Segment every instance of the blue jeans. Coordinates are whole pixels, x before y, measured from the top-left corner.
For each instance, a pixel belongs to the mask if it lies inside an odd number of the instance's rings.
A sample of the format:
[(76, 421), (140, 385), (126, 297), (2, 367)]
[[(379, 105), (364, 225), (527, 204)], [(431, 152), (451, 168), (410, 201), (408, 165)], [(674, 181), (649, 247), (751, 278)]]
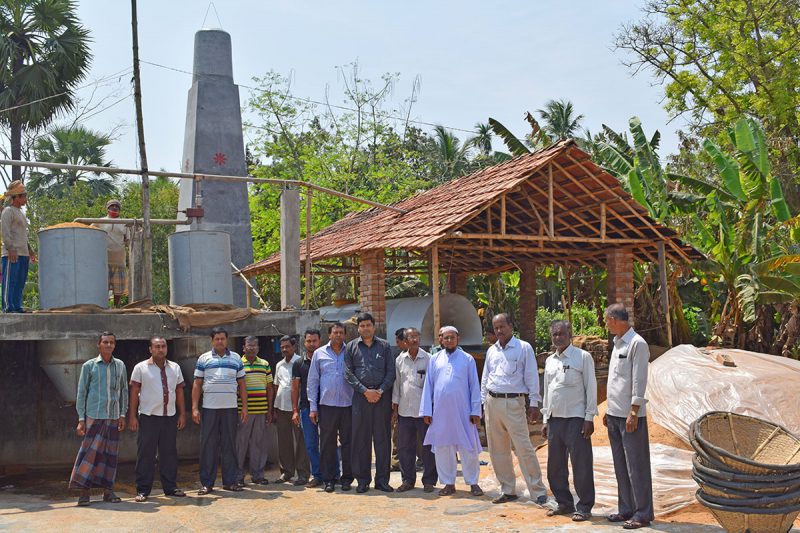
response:
[(23, 312), (22, 301), (24, 288), (28, 272), (29, 262), (29, 256), (18, 256), (16, 263), (10, 263), (8, 256), (3, 256), (0, 265), (2, 272), (2, 311), (8, 313), (19, 313)]
[[(311, 465), (311, 469), (313, 478), (321, 480), (320, 463), (319, 429), (317, 425), (312, 422), (310, 418), (310, 407), (301, 408), (301, 427), (303, 432), (306, 449)], [(338, 461), (337, 460), (336, 477), (338, 479), (340, 475), (340, 470)]]

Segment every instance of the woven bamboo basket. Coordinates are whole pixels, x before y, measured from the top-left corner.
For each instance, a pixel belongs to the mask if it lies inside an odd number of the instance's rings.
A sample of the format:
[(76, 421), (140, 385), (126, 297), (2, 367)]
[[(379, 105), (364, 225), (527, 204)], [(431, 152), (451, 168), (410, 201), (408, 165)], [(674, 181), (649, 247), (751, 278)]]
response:
[(772, 483), (744, 483), (730, 482), (713, 479), (705, 478), (695, 471), (693, 471), (692, 478), (706, 494), (717, 497), (736, 499), (758, 498), (763, 497), (774, 498), (796, 494), (800, 503), (800, 485), (787, 486), (783, 487), (780, 486), (774, 487)]
[(800, 472), (795, 473), (775, 474), (769, 476), (749, 474), (742, 474), (725, 469), (719, 468), (722, 464), (718, 463), (719, 466), (713, 466), (711, 461), (699, 454), (693, 457), (693, 470), (698, 476), (715, 483), (725, 485), (725, 483), (740, 483), (744, 485), (755, 484), (763, 484), (773, 489), (767, 492), (787, 492), (786, 487), (791, 487), (796, 485), (800, 486)]
[(781, 426), (756, 418), (729, 412), (709, 412), (699, 418), (694, 424), (693, 437), (700, 449), (707, 457), (723, 464), (733, 471), (748, 474), (781, 474), (800, 471), (800, 439)]
[(800, 505), (781, 508), (759, 508), (737, 507), (709, 502), (702, 494), (699, 489), (695, 495), (699, 502), (710, 510), (720, 525), (729, 533), (767, 533), (788, 532), (792, 527), (794, 520), (800, 512)]
[(706, 501), (720, 505), (728, 505), (732, 507), (765, 508), (784, 508), (796, 505), (800, 505), (800, 492), (796, 491), (792, 493), (772, 495), (756, 494), (748, 496), (745, 492), (741, 492), (721, 490), (712, 484), (704, 483), (701, 486), (700, 493)]

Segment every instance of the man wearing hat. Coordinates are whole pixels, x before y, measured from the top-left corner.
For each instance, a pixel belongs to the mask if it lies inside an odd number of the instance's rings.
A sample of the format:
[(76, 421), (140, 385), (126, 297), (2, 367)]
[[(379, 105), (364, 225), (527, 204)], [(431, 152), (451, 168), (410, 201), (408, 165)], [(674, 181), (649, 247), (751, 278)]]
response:
[(0, 216), (0, 233), (2, 237), (1, 259), (2, 283), (2, 311), (8, 313), (23, 313), (22, 298), (30, 261), (36, 262), (36, 255), (30, 246), (28, 240), (28, 222), (21, 208), (27, 203), (27, 193), (23, 183), (18, 180), (10, 182), (5, 196), (10, 199), (10, 203)]
[[(122, 297), (128, 295), (126, 261), (127, 249), (130, 239), (128, 227), (123, 224), (102, 223), (93, 225), (107, 233), (108, 267), (109, 289), (113, 294), (115, 308), (119, 307)], [(119, 218), (121, 207), (120, 201), (116, 199), (110, 199), (106, 205), (108, 219), (114, 219)]]

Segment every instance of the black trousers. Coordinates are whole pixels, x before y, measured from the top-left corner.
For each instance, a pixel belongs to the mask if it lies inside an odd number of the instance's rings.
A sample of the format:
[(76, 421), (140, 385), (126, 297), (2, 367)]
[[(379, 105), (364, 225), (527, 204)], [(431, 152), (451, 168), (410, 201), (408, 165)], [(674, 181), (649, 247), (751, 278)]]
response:
[(228, 486), (235, 484), (238, 477), (238, 465), (236, 453), (236, 438), (238, 422), (238, 413), (237, 408), (221, 409), (214, 409), (202, 408), (201, 424), (200, 477), (201, 485), (213, 488), (216, 478), (218, 464), (221, 463), (223, 485)]
[(654, 513), (649, 445), (649, 435), (646, 417), (639, 417), (637, 430), (629, 434), (625, 428), (627, 419), (623, 417), (607, 416), (609, 441), (613, 458), (615, 474), (618, 486), (618, 514), (637, 520), (648, 522), (654, 520)]
[(351, 462), (352, 412), (350, 407), (338, 407), (319, 405), (319, 410), (320, 458), (320, 474), (324, 483), (334, 483), (339, 472), (338, 465), (339, 457), (338, 448), (341, 444), (341, 483), (353, 483), (353, 474)]
[(178, 459), (176, 443), (177, 431), (177, 414), (172, 416), (152, 416), (140, 414), (138, 418), (139, 422), (139, 430), (137, 436), (137, 458), (135, 472), (137, 493), (149, 495), (152, 488), (157, 462), (159, 471), (162, 488), (165, 494), (170, 494), (176, 490)]
[(423, 463), (423, 472), (422, 479), (423, 485), (436, 485), (438, 478), (435, 461), (435, 456), (432, 452), (432, 447), (422, 445), (429, 426), (424, 423), (424, 418), (408, 417), (399, 416), (397, 429), (398, 439), (398, 454), (402, 481), (414, 485), (416, 478), (416, 460), (419, 446), (423, 449), (420, 458)]
[(547, 471), (548, 483), (559, 506), (570, 509), (575, 508), (574, 500), (569, 488), (569, 472), (567, 462), (568, 458), (572, 466), (575, 490), (578, 496), (577, 511), (584, 513), (590, 513), (595, 503), (595, 490), (593, 474), (593, 453), (591, 439), (585, 439), (581, 434), (584, 422), (583, 418), (561, 418), (551, 417), (548, 421), (548, 456)]
[(353, 397), (353, 422), (352, 457), (353, 473), (359, 484), (369, 484), (371, 480), (372, 449), (374, 444), (375, 458), (375, 481), (376, 485), (389, 482), (391, 449), (391, 391), (385, 391), (377, 403), (369, 403), (363, 394), (355, 393)]

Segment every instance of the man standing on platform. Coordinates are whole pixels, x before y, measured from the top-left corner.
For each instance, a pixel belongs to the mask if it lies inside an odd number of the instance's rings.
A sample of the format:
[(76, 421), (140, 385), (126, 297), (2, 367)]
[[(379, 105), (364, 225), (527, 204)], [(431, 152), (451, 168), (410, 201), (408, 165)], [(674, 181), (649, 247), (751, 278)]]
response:
[[(551, 339), (555, 352), (546, 359), (544, 378), (544, 394), (542, 410), (543, 419), (542, 436), (548, 441), (548, 460), (547, 469), (548, 481), (558, 506), (548, 511), (548, 516), (561, 515), (572, 515), (572, 520), (577, 522), (589, 520), (595, 500), (595, 491), (593, 475), (593, 455), (591, 437), (594, 431), (593, 421), (597, 413), (597, 388), (594, 363), (591, 354), (571, 344), (572, 334), (570, 322), (558, 319), (550, 325)], [(577, 510), (569, 485), (568, 457), (571, 463), (575, 490), (578, 496)]]
[(353, 390), (346, 380), (345, 349), (344, 343), (345, 328), (342, 323), (336, 322), (328, 327), (329, 343), (315, 351), (309, 371), (307, 391), (310, 408), (309, 417), (312, 422), (319, 425), (320, 437), (320, 470), (326, 493), (332, 493), (339, 468), (338, 443), (341, 443), (341, 486), (343, 491), (350, 491), (353, 478), (351, 465), (352, 405)]
[[(217, 466), (221, 461), (223, 486), (225, 490), (237, 492), (243, 490), (238, 483), (239, 473), (236, 455), (236, 436), (238, 422), (246, 423), (248, 418), (247, 394), (244, 369), (241, 358), (237, 353), (228, 350), (228, 335), (225, 329), (218, 326), (211, 330), (212, 349), (199, 357), (196, 366), (192, 391), (192, 417), (195, 424), (201, 424), (200, 474), (201, 488), (197, 495), (206, 495), (212, 492), (217, 473)], [(242, 403), (241, 414), (237, 410), (237, 391)], [(203, 400), (202, 413), (200, 407), (201, 396)]]
[(361, 313), (356, 320), (360, 336), (347, 344), (345, 357), (347, 382), (354, 388), (353, 407), (353, 449), (352, 453), (353, 471), (358, 482), (357, 493), (364, 493), (368, 491), (371, 478), (372, 449), (374, 444), (375, 456), (375, 488), (384, 492), (393, 492), (393, 488), (389, 485), (391, 444), (391, 402), (392, 386), (395, 379), (394, 357), (387, 341), (375, 336), (375, 320), (369, 313)]
[(84, 506), (90, 505), (90, 489), (95, 488), (104, 488), (103, 501), (118, 504), (121, 500), (113, 491), (116, 475), (120, 432), (124, 430), (128, 404), (127, 374), (125, 364), (120, 360), (112, 356), (117, 342), (115, 335), (110, 332), (102, 332), (98, 342), (99, 355), (83, 364), (79, 378), (76, 402), (76, 408), (79, 419), (76, 432), (83, 440), (72, 471), (69, 488), (81, 490), (77, 505)]
[(304, 356), (301, 361), (296, 361), (292, 368), (292, 423), (302, 429), (307, 454), (310, 463), (312, 478), (307, 485), (311, 489), (323, 484), (320, 468), (319, 433), (317, 424), (310, 420), (310, 406), (307, 393), (308, 377), (314, 352), (319, 348), (321, 334), (318, 329), (307, 329), (304, 334)]
[[(431, 356), (419, 347), (420, 341), (420, 332), (415, 328), (409, 328), (405, 335), (406, 350), (397, 357), (395, 363), (396, 377), (392, 395), (392, 415), (398, 437), (398, 453), (403, 482), (397, 491), (404, 492), (413, 488), (416, 480), (416, 461), (418, 448), (425, 438), (428, 427), (419, 413), (427, 369)], [(423, 462), (422, 484), (425, 492), (432, 492), (437, 481), (436, 462), (430, 446), (422, 446), (420, 457)]]
[(474, 358), (458, 347), (459, 337), (458, 330), (452, 326), (446, 326), (441, 329), (442, 349), (432, 356), (427, 370), (419, 416), (424, 416), (424, 422), (429, 426), (424, 442), (425, 446), (432, 446), (439, 480), (446, 485), (438, 493), (443, 496), (453, 495), (455, 491), (455, 480), (458, 467), (456, 453), (460, 457), (464, 480), (469, 485), (472, 496), (482, 496), (483, 492), (478, 483), (480, 470), (479, 455), (482, 449), (477, 429), (481, 415), (480, 387)]
[(486, 431), (491, 462), (503, 493), (492, 502), (498, 504), (516, 500), (516, 479), (511, 452), (513, 447), (529, 492), (530, 499), (543, 506), (547, 501), (547, 493), (543, 483), (540, 467), (530, 437), (528, 423), (535, 423), (539, 415), (538, 403), (540, 399), (538, 372), (538, 367), (533, 349), (530, 344), (515, 337), (509, 315), (502, 313), (495, 316), (492, 322), (497, 341), (487, 351), (481, 382), (481, 395), (485, 410)]
[[(398, 438), (397, 417), (393, 414), (391, 426), (391, 438), (392, 446), (390, 468), (391, 472), (400, 471), (400, 464), (398, 450)], [(395, 331), (396, 346), (401, 353), (407, 350), (406, 332), (406, 328), (400, 328)]]
[(650, 352), (646, 341), (630, 327), (628, 311), (622, 303), (614, 303), (607, 308), (605, 320), (609, 333), (614, 334), (612, 354), (610, 359), (607, 392), (607, 412), (602, 421), (607, 428), (618, 487), (618, 512), (607, 517), (610, 522), (623, 522), (624, 529), (636, 529), (648, 526), (654, 518), (648, 430), (646, 414), (646, 390)]
[(176, 442), (178, 430), (182, 430), (186, 423), (183, 373), (179, 365), (167, 359), (167, 342), (162, 336), (152, 336), (149, 343), (150, 358), (137, 364), (133, 369), (130, 382), (129, 430), (137, 433), (136, 492), (135, 502), (145, 502), (151, 491), (157, 462), (163, 491), (166, 496), (184, 497), (185, 493), (177, 487), (178, 456)]
[(290, 482), (296, 472), (297, 476), (293, 483), (296, 486), (303, 486), (308, 483), (310, 475), (310, 464), (306, 453), (304, 437), (301, 429), (292, 422), (293, 413), (292, 404), (292, 370), (295, 363), (302, 360), (296, 353), (296, 339), (291, 336), (285, 336), (280, 339), (280, 347), (283, 359), (277, 363), (273, 388), (276, 388), (274, 407), (274, 418), (277, 424), (279, 462), (282, 475), (276, 482), (283, 483)]
[[(107, 233), (107, 248), (109, 289), (113, 295), (114, 306), (118, 308), (123, 297), (128, 295), (128, 288), (126, 264), (127, 252), (130, 236), (129, 230), (125, 224), (99, 223), (92, 225)], [(111, 199), (106, 203), (107, 214), (106, 219), (118, 219), (121, 211), (121, 202), (116, 199)]]
[[(270, 364), (265, 360), (258, 357), (259, 347), (258, 337), (252, 336), (247, 336), (244, 341), (242, 362), (245, 374), (245, 381), (247, 392), (247, 408), (248, 416), (246, 422), (240, 422), (238, 426), (236, 447), (239, 472), (238, 484), (243, 486), (246, 467), (246, 462), (249, 467), (252, 483), (264, 485), (268, 484), (264, 471), (267, 459), (267, 426), (271, 423), (269, 411), (273, 403), (273, 378)], [(238, 410), (242, 411), (242, 399), (238, 398)]]
[(23, 183), (18, 180), (10, 182), (5, 196), (12, 202), (0, 213), (0, 229), (2, 244), (0, 264), (0, 272), (2, 276), (2, 312), (7, 313), (23, 313), (23, 292), (28, 273), (29, 264), (36, 261), (36, 255), (30, 246), (28, 239), (28, 222), (21, 208), (27, 204), (27, 193)]

